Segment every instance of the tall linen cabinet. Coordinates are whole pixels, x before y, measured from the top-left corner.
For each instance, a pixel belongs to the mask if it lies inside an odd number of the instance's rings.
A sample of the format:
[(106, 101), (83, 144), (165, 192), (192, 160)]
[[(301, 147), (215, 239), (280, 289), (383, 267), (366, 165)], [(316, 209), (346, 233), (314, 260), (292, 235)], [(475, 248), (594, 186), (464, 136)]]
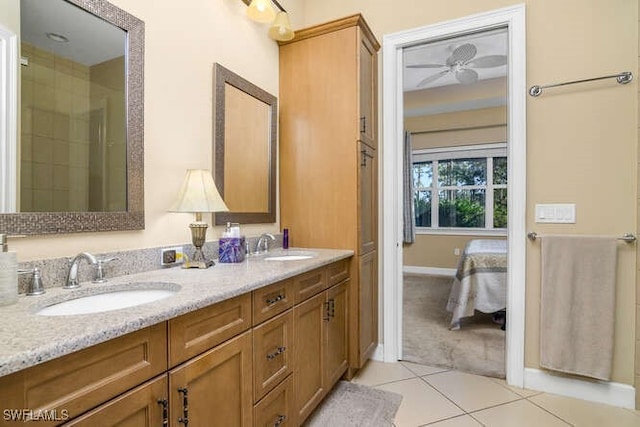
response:
[(348, 295), (349, 337), (349, 365), (351, 373), (362, 366), (375, 350), (378, 340), (377, 222), (377, 52), (380, 46), (360, 14), (297, 31), (294, 40), (280, 43), (280, 211), (282, 227), (289, 228), (291, 246), (351, 249), (356, 253), (350, 264), (351, 280)]

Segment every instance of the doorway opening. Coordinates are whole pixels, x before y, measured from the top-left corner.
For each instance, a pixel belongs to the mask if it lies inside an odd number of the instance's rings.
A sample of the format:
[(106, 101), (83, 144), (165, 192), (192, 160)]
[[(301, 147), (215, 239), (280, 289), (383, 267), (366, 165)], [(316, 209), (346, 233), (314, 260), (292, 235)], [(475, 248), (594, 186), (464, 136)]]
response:
[[(507, 100), (506, 153), (508, 158), (507, 173), (508, 212), (507, 227), (507, 305), (509, 309), (506, 315), (506, 377), (509, 384), (522, 386), (524, 370), (524, 292), (525, 270), (525, 179), (526, 175), (525, 142), (525, 69), (524, 6), (520, 5), (385, 36), (383, 43), (384, 54), (383, 59), (383, 119), (384, 127), (383, 150), (383, 177), (382, 181), (384, 206), (382, 262), (384, 331), (383, 357), (385, 361), (396, 361), (403, 358), (402, 326), (403, 312), (403, 255), (402, 204), (404, 191), (402, 179), (403, 164), (404, 114), (404, 95), (403, 53), (405, 48), (505, 28), (507, 33)], [(465, 81), (472, 80), (474, 74), (466, 71), (454, 61), (448, 61), (455, 67), (449, 67), (445, 58), (447, 68), (437, 69), (440, 77), (432, 77), (427, 83), (447, 78)], [(431, 212), (432, 221), (436, 214)], [(442, 195), (447, 200), (447, 196), (446, 192)]]

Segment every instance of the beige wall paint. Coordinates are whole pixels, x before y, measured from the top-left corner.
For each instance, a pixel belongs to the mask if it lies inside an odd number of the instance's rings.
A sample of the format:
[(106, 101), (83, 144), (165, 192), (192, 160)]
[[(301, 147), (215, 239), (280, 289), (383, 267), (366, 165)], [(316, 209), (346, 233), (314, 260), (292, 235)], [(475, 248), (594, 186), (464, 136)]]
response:
[[(612, 80), (549, 90), (539, 99), (527, 98), (527, 228), (543, 234), (578, 234), (617, 235), (636, 228), (638, 98), (636, 80), (627, 86), (617, 86)], [(527, 70), (527, 85), (544, 84), (610, 74), (614, 72), (638, 69), (638, 2), (633, 0), (569, 0), (559, 3), (553, 0), (480, 0), (472, 2), (461, 0), (437, 1), (399, 0), (392, 3), (357, 0), (326, 0), (322, 2), (306, 2), (305, 24), (309, 25), (362, 11), (379, 40), (386, 34), (521, 3), (526, 4)], [(633, 385), (634, 361), (636, 247), (621, 244), (619, 249), (615, 342), (613, 380)], [(527, 255), (525, 364), (529, 367), (539, 367), (540, 243), (527, 242)], [(534, 223), (534, 204), (555, 202), (576, 203), (578, 223), (569, 225), (541, 225)]]
[(3, 0), (2, 5), (0, 9), (0, 24), (17, 34), (21, 33), (20, 32), (20, 0)]
[[(90, 233), (30, 237), (10, 239), (11, 248), (18, 251), (19, 261), (74, 255), (80, 251), (102, 252), (150, 247), (190, 242), (188, 225), (195, 217), (190, 214), (168, 213), (168, 209), (180, 186), (187, 168), (212, 168), (212, 75), (213, 63), (218, 62), (272, 94), (278, 95), (278, 45), (267, 36), (268, 26), (248, 20), (245, 15), (246, 6), (239, 0), (192, 0), (185, 2), (166, 0), (143, 2), (132, 0), (111, 0), (115, 5), (124, 9), (145, 22), (145, 213), (146, 229), (142, 231)], [(276, 232), (280, 229), (277, 224), (243, 225), (243, 232), (248, 236), (258, 235), (263, 232)], [(302, 6), (299, 2), (283, 1), (283, 6), (291, 12), (292, 18), (302, 15)], [(210, 227), (206, 240), (216, 240), (220, 235), (223, 227)], [(211, 217), (205, 214), (205, 218), (211, 225)]]
[(454, 255), (454, 249), (459, 249), (461, 254), (469, 240), (480, 238), (505, 239), (505, 237), (468, 236), (438, 235), (417, 235), (414, 243), (410, 245), (406, 244), (403, 245), (403, 266), (445, 268), (456, 269), (461, 255)]

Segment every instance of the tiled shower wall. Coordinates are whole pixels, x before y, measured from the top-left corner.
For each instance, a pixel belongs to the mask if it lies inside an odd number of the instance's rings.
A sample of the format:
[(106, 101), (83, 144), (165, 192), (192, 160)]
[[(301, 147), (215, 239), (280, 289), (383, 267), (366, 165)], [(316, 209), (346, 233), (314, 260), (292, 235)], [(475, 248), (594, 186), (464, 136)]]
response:
[(21, 66), (21, 119), (20, 210), (29, 212), (108, 211), (126, 211), (126, 149), (125, 70), (124, 57), (117, 58), (92, 66), (83, 65), (23, 42), (21, 46), (21, 55), (29, 64)]

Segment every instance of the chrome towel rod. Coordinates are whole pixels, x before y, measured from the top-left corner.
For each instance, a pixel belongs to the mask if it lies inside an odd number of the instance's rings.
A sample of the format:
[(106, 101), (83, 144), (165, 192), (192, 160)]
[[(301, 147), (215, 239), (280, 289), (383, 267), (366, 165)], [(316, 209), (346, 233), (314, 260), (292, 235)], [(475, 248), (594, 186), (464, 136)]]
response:
[(536, 85), (532, 86), (529, 90), (529, 94), (533, 97), (537, 97), (542, 94), (543, 89), (556, 87), (580, 83), (595, 81), (604, 79), (615, 78), (619, 84), (626, 84), (632, 81), (634, 75), (630, 72), (622, 72), (617, 74), (585, 79), (553, 84), (542, 86)]
[[(632, 243), (636, 241), (637, 239), (635, 235), (631, 233), (626, 233), (622, 236), (617, 238), (617, 240), (621, 240), (626, 242), (627, 243)], [(526, 236), (530, 239), (528, 240), (534, 241), (539, 237), (537, 233), (535, 232), (530, 232), (526, 234), (528, 235)]]

